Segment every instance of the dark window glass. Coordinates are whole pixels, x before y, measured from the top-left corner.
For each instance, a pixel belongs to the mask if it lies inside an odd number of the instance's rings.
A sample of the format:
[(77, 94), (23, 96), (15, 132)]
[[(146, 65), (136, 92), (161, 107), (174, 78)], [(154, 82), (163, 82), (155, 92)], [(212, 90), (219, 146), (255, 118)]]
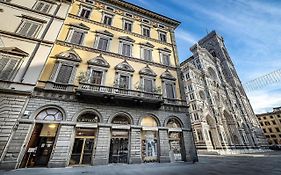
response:
[(84, 33), (82, 32), (74, 31), (71, 39), (70, 42), (74, 44), (81, 44), (82, 42)]
[(120, 75), (120, 79), (119, 86), (120, 88), (129, 89), (129, 77), (130, 76)]
[(69, 83), (69, 82), (73, 68), (73, 66), (66, 65), (62, 65), (57, 76), (56, 81), (56, 82), (63, 83)]
[(144, 91), (148, 92), (152, 92), (153, 90), (153, 80), (149, 79), (144, 79)]
[(92, 76), (91, 83), (100, 85), (101, 84), (103, 72), (101, 71), (97, 71), (93, 70), (92, 72)]
[(131, 45), (126, 43), (123, 43), (122, 50), (122, 55), (127, 56), (129, 56), (130, 58), (131, 54)]
[(172, 99), (176, 97), (174, 95), (174, 91), (173, 84), (171, 83), (166, 83), (166, 92), (167, 98), (168, 98)]
[(104, 38), (100, 38), (99, 41), (98, 45), (98, 49), (106, 51), (107, 49), (108, 44), (109, 40)]
[(110, 25), (111, 27), (112, 23), (112, 17), (107, 15), (105, 15), (104, 18), (103, 23), (107, 25)]

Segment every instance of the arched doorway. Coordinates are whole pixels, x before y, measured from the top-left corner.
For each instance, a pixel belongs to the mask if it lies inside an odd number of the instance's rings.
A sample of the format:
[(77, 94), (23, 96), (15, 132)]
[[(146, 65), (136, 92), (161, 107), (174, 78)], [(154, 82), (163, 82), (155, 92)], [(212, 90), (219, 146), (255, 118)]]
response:
[(62, 113), (59, 109), (55, 108), (48, 108), (41, 111), (37, 114), (35, 118), (36, 122), (30, 139), (27, 148), (26, 152), (22, 161), (20, 167), (42, 167), (47, 166), (52, 152), (55, 140), (57, 135), (57, 131), (59, 126), (59, 122), (63, 120), (63, 116)]
[(75, 138), (72, 150), (71, 158), (69, 164), (72, 165), (80, 165), (82, 164), (87, 165), (92, 164), (94, 155), (94, 149), (96, 138), (97, 131), (96, 126), (97, 128), (96, 124), (100, 122), (100, 119), (97, 113), (92, 111), (86, 111), (79, 115), (77, 119), (76, 132)]
[(158, 150), (158, 127), (157, 129), (158, 123), (154, 117), (150, 116), (146, 116), (141, 119), (142, 133), (142, 144), (141, 142), (142, 148), (142, 158), (143, 162), (154, 162), (159, 161)]
[(208, 140), (211, 145), (213, 149), (217, 149), (217, 148), (221, 147), (221, 142), (219, 140), (218, 129), (217, 131), (216, 122), (214, 118), (213, 118), (209, 115), (207, 115), (206, 120), (208, 127), (206, 129), (208, 130), (207, 135), (208, 133), (209, 140)]
[(113, 117), (112, 122), (111, 120), (112, 126), (111, 137), (110, 148), (109, 159), (109, 163), (128, 163), (129, 157), (129, 127), (128, 127), (131, 123), (132, 122), (129, 116), (128, 116), (124, 113), (120, 113)]
[(175, 161), (182, 161), (183, 155), (183, 143), (182, 134), (181, 130), (182, 126), (179, 120), (179, 119), (173, 117), (168, 120), (166, 125), (169, 129), (169, 133), (168, 134), (169, 138), (170, 152), (171, 159)]

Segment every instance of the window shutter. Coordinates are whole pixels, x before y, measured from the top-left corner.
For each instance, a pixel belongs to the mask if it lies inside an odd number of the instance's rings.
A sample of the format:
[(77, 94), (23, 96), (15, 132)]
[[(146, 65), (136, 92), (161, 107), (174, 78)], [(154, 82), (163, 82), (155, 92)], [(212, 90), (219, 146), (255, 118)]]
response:
[(167, 98), (172, 99), (174, 98), (174, 92), (173, 85), (171, 83), (167, 83), (166, 86), (166, 92)]
[[(2, 58), (1, 61), (0, 65), (1, 69), (3, 66), (4, 70), (3, 68), (0, 75), (0, 79), (8, 80), (9, 79), (11, 74), (15, 71), (15, 68), (18, 62), (18, 60), (16, 59)], [(4, 59), (3, 61), (2, 63), (2, 59)], [(2, 65), (3, 64), (5, 65)]]
[(49, 10), (50, 4), (45, 4), (44, 8), (42, 10), (43, 13), (45, 13)]
[(63, 65), (62, 65), (57, 76), (56, 82), (63, 83), (69, 83), (69, 82), (73, 68), (73, 66)]
[(82, 32), (74, 31), (70, 42), (76, 44), (81, 44), (82, 40), (83, 33)]
[(144, 91), (148, 92), (152, 92), (153, 90), (153, 80), (149, 79), (144, 79)]
[(43, 9), (44, 3), (43, 2), (39, 2), (36, 7), (35, 10), (37, 11), (41, 11), (42, 7)]
[(93, 84), (97, 84), (100, 85), (101, 84), (102, 76), (103, 72), (99, 71), (97, 71), (93, 70), (92, 75), (92, 82)]
[(31, 27), (26, 35), (27, 36), (31, 37), (34, 36), (36, 31), (39, 26), (38, 24), (32, 24)]
[(32, 24), (31, 23), (31, 22), (24, 21), (23, 23), (24, 23), (22, 27), (19, 32), (19, 34), (24, 35), (26, 35), (28, 31)]
[(98, 49), (106, 51), (107, 50), (108, 40), (109, 39), (100, 38), (99, 40)]

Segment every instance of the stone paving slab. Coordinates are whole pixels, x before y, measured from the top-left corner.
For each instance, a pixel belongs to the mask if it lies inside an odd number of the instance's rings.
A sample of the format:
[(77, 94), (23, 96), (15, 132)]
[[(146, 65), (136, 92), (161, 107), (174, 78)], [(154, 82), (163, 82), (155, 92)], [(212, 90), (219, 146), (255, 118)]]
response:
[(140, 164), (134, 164), (130, 165), (124, 164), (113, 164), (101, 166), (68, 167), (66, 168), (37, 168), (21, 169), (13, 170), (5, 172), (0, 170), (0, 175), (206, 175), (274, 175), (281, 175), (281, 151), (277, 152), (261, 153), (253, 154), (249, 154), (225, 156), (220, 155), (218, 156), (199, 156), (199, 162), (194, 164), (181, 162), (179, 163), (162, 163)]

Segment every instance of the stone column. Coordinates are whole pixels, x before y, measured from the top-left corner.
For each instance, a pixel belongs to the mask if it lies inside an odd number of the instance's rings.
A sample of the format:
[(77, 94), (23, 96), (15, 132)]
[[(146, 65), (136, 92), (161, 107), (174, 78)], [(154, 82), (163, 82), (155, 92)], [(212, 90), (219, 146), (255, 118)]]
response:
[(133, 127), (131, 128), (130, 145), (130, 159), (129, 163), (135, 164), (138, 163), (142, 163), (141, 152), (141, 127)]
[(15, 169), (21, 163), (17, 161), (22, 159), (19, 158), (21, 154), (20, 153), (24, 154), (25, 153), (25, 149), (24, 149), (28, 142), (25, 144), (24, 144), (29, 131), (30, 130), (32, 125), (30, 124), (23, 123), (19, 123), (18, 127), (14, 130), (10, 141), (6, 147), (7, 148), (3, 153), (2, 159), (0, 163), (0, 169)]
[(165, 162), (170, 162), (170, 159), (169, 154), (170, 148), (168, 138), (168, 129), (160, 128), (159, 129), (159, 141), (160, 147), (159, 145), (160, 149), (160, 163)]
[(98, 132), (96, 145), (96, 149), (94, 153), (95, 154), (94, 157), (93, 164), (96, 165), (103, 165), (108, 164), (109, 157), (110, 143), (111, 134), (111, 130), (109, 126), (99, 126)]
[(192, 130), (183, 130), (183, 137), (184, 143), (186, 154), (186, 161), (191, 161), (196, 162), (198, 161), (197, 152), (195, 146), (193, 137)]
[(71, 150), (73, 143), (73, 139), (75, 135), (75, 133), (74, 126), (62, 125), (59, 130), (57, 134), (57, 139), (54, 145), (53, 149), (52, 154), (50, 157), (49, 164), (48, 162), (48, 167), (63, 167), (68, 166), (68, 164), (71, 154)]

